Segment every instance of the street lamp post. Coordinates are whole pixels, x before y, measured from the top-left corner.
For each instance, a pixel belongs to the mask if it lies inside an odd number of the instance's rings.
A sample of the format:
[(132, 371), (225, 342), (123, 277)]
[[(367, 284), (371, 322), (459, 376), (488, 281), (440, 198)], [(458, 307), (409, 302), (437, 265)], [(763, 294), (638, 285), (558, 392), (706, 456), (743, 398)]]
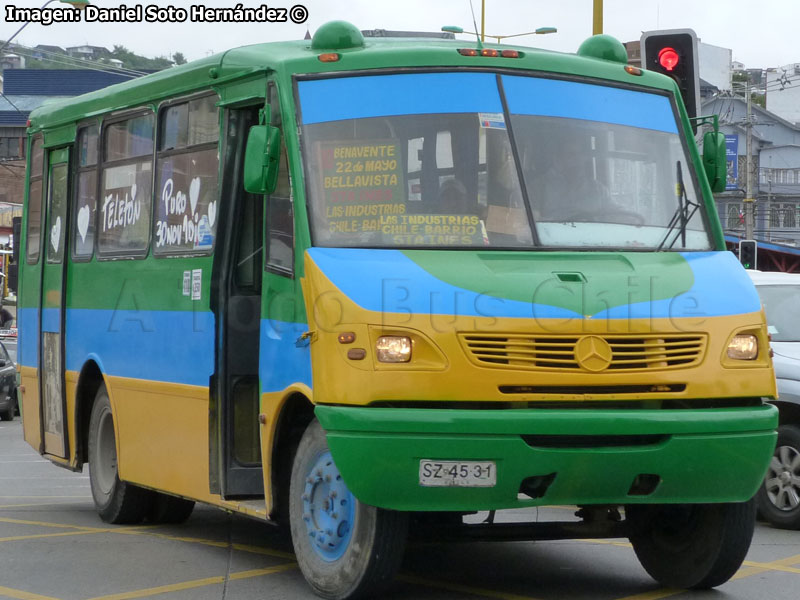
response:
[[(71, 5), (80, 11), (89, 5), (89, 0), (47, 0), (40, 10), (42, 10), (52, 3), (58, 1), (62, 3)], [(27, 21), (0, 46), (0, 55), (10, 43), (26, 26), (30, 24), (30, 21)]]
[(539, 35), (557, 33), (557, 28), (553, 27), (542, 27), (530, 32), (506, 35), (495, 35), (479, 33), (480, 32), (464, 31), (462, 27), (452, 26), (445, 26), (440, 29), (446, 32), (458, 34), (464, 33), (469, 34), (476, 35), (481, 42), (485, 36), (486, 37), (495, 38), (498, 44), (502, 40), (508, 38), (530, 35)]

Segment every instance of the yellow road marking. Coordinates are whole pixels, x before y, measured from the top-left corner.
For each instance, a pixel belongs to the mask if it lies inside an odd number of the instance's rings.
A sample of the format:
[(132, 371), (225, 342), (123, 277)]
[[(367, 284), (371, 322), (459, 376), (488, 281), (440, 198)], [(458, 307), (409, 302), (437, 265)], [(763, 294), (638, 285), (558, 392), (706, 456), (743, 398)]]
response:
[(677, 589), (662, 588), (618, 599), (616, 600), (658, 600), (682, 593), (686, 592), (687, 590)]
[(91, 531), (69, 531), (71, 532), (66, 532), (46, 534), (38, 534), (0, 538), (0, 543), (5, 542), (19, 541), (35, 539), (83, 535), (94, 535), (101, 532)]
[(415, 584), (431, 588), (436, 588), (465, 593), (476, 596), (481, 596), (491, 598), (496, 598), (502, 600), (536, 600), (528, 596), (523, 596), (494, 590), (490, 590), (447, 582), (431, 580), (411, 575), (400, 574), (395, 579), (408, 583)]
[(45, 503), (44, 502), (40, 503), (30, 503), (20, 504), (0, 505), (0, 509), (26, 508), (27, 507), (64, 506), (68, 504), (64, 502), (49, 502)]
[(779, 565), (775, 563), (764, 563), (749, 561), (744, 561), (744, 565), (751, 567), (766, 568), (766, 569), (780, 571), (792, 573), (800, 573), (800, 568), (797, 568)]
[(628, 542), (621, 542), (615, 541), (608, 539), (574, 539), (570, 541), (608, 545), (612, 545), (621, 547), (632, 548), (632, 544)]
[[(38, 521), (26, 520), (0, 517), (0, 522), (25, 525), (31, 525), (45, 527), (80, 530), (87, 531), (107, 531), (106, 529), (91, 527), (66, 524), (62, 524)], [(114, 530), (107, 530), (109, 531), (114, 531)]]
[(58, 599), (46, 596), (39, 595), (6, 587), (0, 586), (0, 595), (7, 596), (15, 599), (24, 600), (58, 600)]
[[(128, 592), (92, 598), (91, 600), (128, 600), (158, 595), (160, 594), (191, 589), (224, 583), (226, 579), (225, 575), (200, 579)], [(267, 575), (287, 571), (296, 568), (296, 563), (291, 563), (271, 567), (246, 571), (231, 574), (226, 578), (229, 580), (238, 580)]]
[(739, 570), (732, 580), (742, 579), (749, 576), (763, 573), (771, 570), (780, 571), (784, 571), (786, 567), (790, 567), (793, 565), (800, 563), (800, 554), (767, 563), (754, 563), (750, 561), (745, 561), (746, 567)]
[[(134, 535), (145, 535), (157, 538), (188, 543), (194, 543), (221, 548), (227, 548), (230, 544), (226, 541), (220, 541), (165, 534), (149, 531), (143, 531), (142, 528), (133, 529), (111, 530), (115, 533)], [(230, 545), (233, 549), (250, 553), (264, 555), (292, 560), (295, 558), (295, 554), (272, 549), (267, 547), (254, 546), (234, 543)]]

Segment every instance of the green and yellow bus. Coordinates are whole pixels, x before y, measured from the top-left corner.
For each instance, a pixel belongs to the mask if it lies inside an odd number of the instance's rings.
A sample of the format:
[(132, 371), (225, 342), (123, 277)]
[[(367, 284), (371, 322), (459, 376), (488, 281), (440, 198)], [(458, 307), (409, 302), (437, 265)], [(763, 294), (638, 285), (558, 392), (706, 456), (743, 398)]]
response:
[[(312, 40), (247, 46), (37, 110), (31, 115), (28, 174), (20, 263), (20, 356), (25, 439), (52, 462), (78, 472), (88, 462), (93, 496), (101, 518), (110, 523), (181, 522), (199, 501), (289, 527), (300, 567), (315, 592), (330, 599), (369, 595), (392, 578), (409, 532), (475, 539), (554, 539), (568, 537), (629, 537), (646, 571), (668, 587), (709, 588), (730, 579), (747, 552), (755, 523), (752, 503), (775, 445), (775, 384), (761, 304), (745, 272), (726, 248), (711, 194), (725, 168), (719, 132), (709, 132), (701, 159), (677, 85), (670, 78), (628, 66), (622, 44), (604, 35), (588, 39), (575, 55), (451, 40), (365, 39), (352, 24), (332, 21), (319, 29)], [(561, 523), (463, 523), (467, 513), (555, 504), (577, 505), (579, 521)]]

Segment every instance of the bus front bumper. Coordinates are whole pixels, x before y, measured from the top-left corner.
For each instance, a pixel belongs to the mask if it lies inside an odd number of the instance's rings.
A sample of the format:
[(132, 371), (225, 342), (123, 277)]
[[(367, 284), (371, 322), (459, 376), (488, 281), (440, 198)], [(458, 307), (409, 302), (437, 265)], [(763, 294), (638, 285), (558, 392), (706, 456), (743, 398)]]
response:
[[(472, 511), (559, 504), (709, 503), (747, 501), (757, 492), (775, 447), (778, 410), (767, 404), (755, 407), (710, 409), (611, 409), (589, 410), (514, 409), (498, 410), (424, 409), (316, 406), (316, 414), (326, 433), (332, 456), (348, 487), (361, 502), (383, 508), (407, 511)], [(428, 487), (420, 484), (420, 460), (493, 462), (496, 466), (496, 484), (491, 487)]]

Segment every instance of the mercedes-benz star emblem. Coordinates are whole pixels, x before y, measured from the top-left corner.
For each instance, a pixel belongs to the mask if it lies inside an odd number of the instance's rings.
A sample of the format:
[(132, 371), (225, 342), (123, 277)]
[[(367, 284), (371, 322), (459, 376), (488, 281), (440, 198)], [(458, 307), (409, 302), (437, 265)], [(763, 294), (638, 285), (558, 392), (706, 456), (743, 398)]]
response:
[(608, 343), (602, 338), (595, 336), (587, 336), (580, 339), (577, 343), (574, 350), (574, 356), (579, 365), (588, 371), (597, 372), (604, 370), (611, 364), (612, 356), (612, 351)]

